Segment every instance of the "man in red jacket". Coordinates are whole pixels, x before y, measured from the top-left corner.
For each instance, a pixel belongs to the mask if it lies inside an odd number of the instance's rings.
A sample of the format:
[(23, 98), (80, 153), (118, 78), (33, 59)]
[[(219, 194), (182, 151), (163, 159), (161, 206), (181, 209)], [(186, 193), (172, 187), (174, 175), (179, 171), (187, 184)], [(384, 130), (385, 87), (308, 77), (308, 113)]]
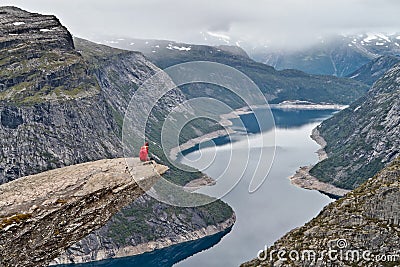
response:
[(148, 155), (149, 145), (149, 144), (147, 141), (141, 148), (139, 153), (139, 157), (141, 161), (146, 162), (144, 161), (149, 161), (150, 159)]

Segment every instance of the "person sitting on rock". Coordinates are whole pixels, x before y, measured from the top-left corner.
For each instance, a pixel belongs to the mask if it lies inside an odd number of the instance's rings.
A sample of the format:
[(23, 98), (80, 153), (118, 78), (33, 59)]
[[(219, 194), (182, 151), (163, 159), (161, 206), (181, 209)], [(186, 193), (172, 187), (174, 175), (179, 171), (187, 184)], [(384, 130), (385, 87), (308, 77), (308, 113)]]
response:
[(145, 143), (140, 149), (139, 155), (139, 159), (143, 162), (150, 161), (149, 154), (149, 144), (150, 143), (146, 142)]

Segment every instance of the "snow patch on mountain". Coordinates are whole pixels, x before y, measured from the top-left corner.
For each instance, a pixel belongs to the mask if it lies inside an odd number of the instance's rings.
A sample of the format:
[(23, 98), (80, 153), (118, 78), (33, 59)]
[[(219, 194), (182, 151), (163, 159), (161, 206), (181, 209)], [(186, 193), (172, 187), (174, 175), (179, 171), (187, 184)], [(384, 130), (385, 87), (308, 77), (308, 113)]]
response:
[(207, 34), (214, 37), (223, 39), (228, 40), (232, 39), (228, 36), (220, 33), (218, 33), (208, 31)]
[(363, 41), (368, 43), (373, 40), (378, 38), (376, 36), (376, 35), (369, 33), (367, 33), (367, 37), (363, 39)]
[(387, 42), (391, 42), (391, 40), (385, 35), (381, 33), (377, 34), (376, 35), (376, 36), (386, 41)]
[(216, 32), (207, 31), (205, 34), (201, 32), (201, 34), (203, 34), (205, 40), (209, 39), (206, 36), (218, 39), (218, 41), (221, 41), (227, 43), (225, 44), (230, 44), (231, 42), (231, 37), (225, 34)]
[(186, 47), (184, 46), (178, 46), (170, 44), (167, 45), (169, 46), (165, 47), (170, 50), (174, 50), (175, 48), (175, 50), (184, 51), (189, 51), (191, 50), (191, 46)]

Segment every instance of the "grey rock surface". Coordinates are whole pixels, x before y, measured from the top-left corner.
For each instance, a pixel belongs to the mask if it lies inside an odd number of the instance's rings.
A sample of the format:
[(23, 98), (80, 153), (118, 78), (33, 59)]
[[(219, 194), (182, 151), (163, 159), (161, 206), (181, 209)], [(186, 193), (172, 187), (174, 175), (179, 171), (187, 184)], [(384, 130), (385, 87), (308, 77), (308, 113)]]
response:
[[(118, 158), (85, 163), (52, 170), (38, 174), (24, 177), (0, 186), (0, 263), (4, 266), (47, 266), (49, 262), (66, 248), (79, 240), (95, 229), (102, 226), (120, 209), (141, 195), (155, 183), (160, 175), (167, 171), (167, 167), (156, 163), (144, 164), (137, 159), (130, 159)], [(136, 168), (135, 173), (144, 178), (137, 182), (131, 175), (128, 169), (127, 160), (134, 162)]]

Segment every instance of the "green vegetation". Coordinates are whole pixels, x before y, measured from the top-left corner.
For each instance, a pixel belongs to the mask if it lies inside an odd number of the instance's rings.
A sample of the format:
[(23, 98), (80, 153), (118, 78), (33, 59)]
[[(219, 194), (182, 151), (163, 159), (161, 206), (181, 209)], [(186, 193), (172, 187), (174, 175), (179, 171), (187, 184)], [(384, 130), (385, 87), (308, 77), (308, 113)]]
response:
[(26, 213), (28, 214), (16, 214), (10, 217), (5, 218), (1, 220), (0, 226), (0, 230), (1, 229), (7, 226), (15, 223), (19, 223), (23, 221), (25, 221), (32, 217), (32, 214)]
[(220, 200), (218, 200), (214, 202), (197, 208), (199, 209), (203, 217), (208, 225), (213, 225), (217, 223), (221, 223), (225, 221), (226, 219), (231, 217), (233, 214), (233, 210), (227, 204)]
[(72, 51), (59, 51), (55, 50), (43, 51), (36, 51), (34, 57), (27, 57), (24, 51), (16, 50), (12, 54), (2, 55), (7, 52), (0, 53), (0, 55), (10, 60), (2, 60), (0, 66), (0, 82), (7, 84), (7, 88), (0, 92), (0, 101), (6, 101), (18, 105), (31, 105), (52, 100), (72, 99), (81, 96), (95, 93), (99, 91), (97, 83), (94, 79), (87, 74), (87, 66), (80, 55)]
[(170, 229), (161, 227), (154, 222), (153, 216), (162, 217), (162, 222), (174, 225), (178, 219), (189, 230), (197, 230), (199, 226), (193, 225), (193, 216), (199, 216), (205, 225), (215, 225), (223, 222), (233, 215), (233, 210), (225, 203), (219, 200), (203, 206), (195, 208), (185, 208), (166, 205), (149, 198), (140, 206), (134, 205), (124, 208), (121, 212), (114, 216), (112, 220), (108, 224), (106, 230), (106, 235), (119, 245), (127, 245), (132, 237), (140, 236), (141, 242), (153, 241), (159, 238), (165, 237)]
[(310, 173), (322, 181), (327, 182), (339, 187), (347, 189), (354, 189), (369, 178), (373, 176), (391, 161), (398, 153), (399, 142), (398, 133), (400, 130), (398, 122), (398, 100), (400, 96), (397, 80), (400, 74), (398, 70), (394, 73), (388, 73), (376, 82), (368, 94), (355, 102), (347, 109), (343, 110), (321, 124), (318, 129), (321, 135), (327, 143), (325, 150), (328, 154), (328, 158), (317, 164), (311, 169)]
[(114, 216), (109, 223), (107, 231), (107, 236), (112, 239), (118, 244), (122, 245), (126, 245), (129, 241), (129, 240), (135, 233), (139, 233), (145, 238), (144, 242), (149, 241), (154, 239), (155, 237), (146, 221), (147, 218), (153, 211), (151, 207), (147, 202), (145, 206), (134, 206), (124, 209), (119, 213)]
[[(192, 49), (186, 53), (182, 53), (166, 49), (155, 53), (146, 53), (146, 56), (158, 66), (163, 69), (176, 64), (198, 60), (203, 61), (212, 61), (227, 65), (235, 68), (247, 75), (259, 87), (261, 91), (271, 99), (270, 103), (278, 103), (285, 100), (302, 100), (321, 103), (322, 102), (344, 104), (349, 104), (365, 94), (369, 87), (363, 83), (344, 78), (339, 78), (331, 76), (315, 75), (310, 75), (300, 71), (291, 69), (287, 70), (279, 71), (270, 66), (255, 61), (241, 55), (231, 54), (213, 47), (195, 45), (191, 45)], [(217, 99), (224, 97), (231, 101), (236, 102), (236, 107), (243, 106), (239, 99), (228, 92), (224, 92), (221, 96), (222, 91), (214, 86), (200, 84), (186, 86), (186, 94), (189, 98), (198, 96), (206, 92), (205, 88), (213, 88), (211, 96)]]

